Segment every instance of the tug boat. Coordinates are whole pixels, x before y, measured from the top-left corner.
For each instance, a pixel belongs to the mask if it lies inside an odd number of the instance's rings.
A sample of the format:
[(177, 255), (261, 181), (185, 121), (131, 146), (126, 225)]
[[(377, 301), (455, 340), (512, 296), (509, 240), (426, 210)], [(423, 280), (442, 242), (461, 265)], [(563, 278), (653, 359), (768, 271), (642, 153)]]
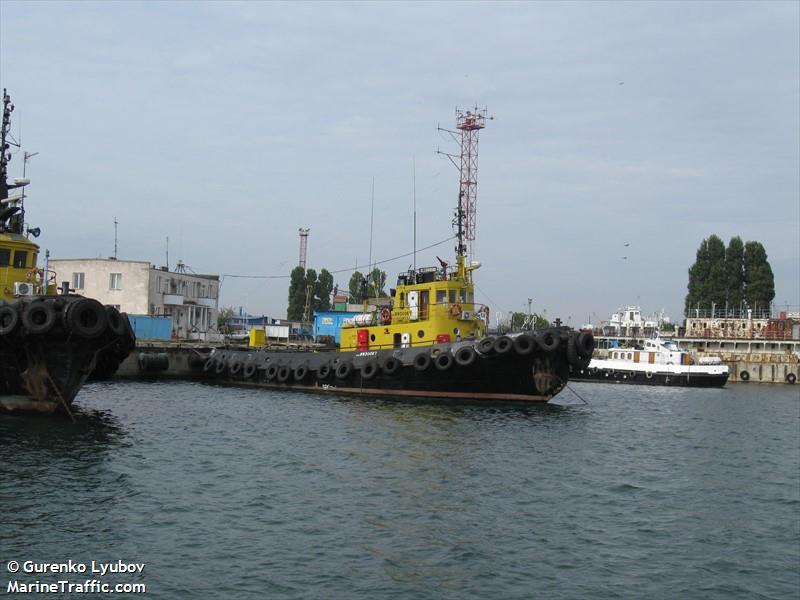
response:
[[(0, 129), (0, 413), (70, 414), (72, 402), (90, 373), (100, 365), (106, 372), (113, 371), (135, 346), (135, 337), (127, 317), (112, 306), (104, 306), (96, 300), (71, 294), (66, 286), (60, 292), (46, 269), (37, 268), (39, 248), (30, 238), (40, 235), (39, 228), (29, 229), (25, 223), (24, 194), (21, 190), (29, 183), (28, 179), (18, 178), (8, 182), (8, 163), (11, 157), (10, 117), (14, 107), (4, 88), (2, 125)], [(18, 189), (12, 196), (8, 191)]]
[[(451, 400), (546, 402), (561, 391), (567, 382), (571, 367), (585, 369), (591, 359), (595, 344), (591, 332), (579, 332), (559, 325), (538, 331), (498, 336), (488, 336), (489, 308), (475, 302), (473, 272), (481, 266), (476, 262), (467, 263), (466, 221), (463, 186), (454, 220), (457, 241), (454, 267), (440, 259), (440, 267), (414, 269), (401, 273), (387, 303), (367, 308), (340, 329), (340, 350), (319, 352), (218, 349), (202, 365), (207, 377), (216, 381), (269, 388), (352, 394)], [(462, 170), (462, 186), (466, 177)]]
[(585, 368), (572, 367), (571, 378), (575, 380), (582, 380), (613, 383), (699, 387), (723, 387), (730, 376), (728, 367), (722, 364), (719, 358), (712, 357), (701, 359), (700, 364), (694, 364), (691, 355), (686, 351), (680, 349), (674, 341), (657, 338), (645, 340), (643, 347), (633, 348), (613, 348), (608, 350), (605, 358), (593, 358)]

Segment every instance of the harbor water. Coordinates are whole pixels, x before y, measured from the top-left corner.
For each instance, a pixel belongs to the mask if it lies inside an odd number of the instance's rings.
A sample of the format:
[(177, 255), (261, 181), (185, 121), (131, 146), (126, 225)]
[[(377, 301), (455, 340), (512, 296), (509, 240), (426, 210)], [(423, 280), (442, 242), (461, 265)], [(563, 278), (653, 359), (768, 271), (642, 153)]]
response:
[(76, 421), (0, 416), (0, 596), (11, 582), (85, 581), (87, 574), (9, 573), (9, 561), (143, 563), (141, 573), (106, 575), (104, 580), (144, 583), (149, 597), (413, 599), (518, 598), (798, 598), (800, 587), (800, 387), (730, 384), (723, 389), (686, 389), (574, 383), (560, 395), (561, 406), (448, 405), (233, 388), (196, 383), (135, 383), (89, 384), (78, 395)]

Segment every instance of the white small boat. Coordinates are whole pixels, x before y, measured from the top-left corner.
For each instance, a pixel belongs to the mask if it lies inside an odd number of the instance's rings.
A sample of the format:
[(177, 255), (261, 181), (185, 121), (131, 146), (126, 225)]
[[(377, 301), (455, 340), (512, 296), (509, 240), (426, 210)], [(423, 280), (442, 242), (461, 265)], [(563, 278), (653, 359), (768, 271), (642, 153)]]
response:
[(723, 387), (727, 381), (730, 369), (719, 360), (704, 360), (699, 364), (695, 364), (689, 352), (680, 349), (674, 341), (657, 338), (645, 340), (644, 346), (640, 348), (612, 348), (607, 350), (605, 358), (593, 358), (586, 369), (573, 369), (570, 379), (633, 384), (686, 386), (699, 387)]

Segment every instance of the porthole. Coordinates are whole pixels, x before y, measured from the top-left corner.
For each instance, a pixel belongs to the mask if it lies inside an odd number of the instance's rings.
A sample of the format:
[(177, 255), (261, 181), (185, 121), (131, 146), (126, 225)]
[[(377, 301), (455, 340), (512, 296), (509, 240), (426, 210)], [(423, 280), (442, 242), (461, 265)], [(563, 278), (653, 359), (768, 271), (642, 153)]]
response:
[(417, 334), (419, 338), (423, 338), (424, 336), (424, 332), (423, 330), (419, 330), (417, 333)]
[(460, 333), (460, 329), (458, 328), (454, 328), (453, 331), (453, 332), (457, 337)]
[(370, 340), (373, 342), (375, 342), (376, 338), (377, 337), (373, 334), (370, 335)]

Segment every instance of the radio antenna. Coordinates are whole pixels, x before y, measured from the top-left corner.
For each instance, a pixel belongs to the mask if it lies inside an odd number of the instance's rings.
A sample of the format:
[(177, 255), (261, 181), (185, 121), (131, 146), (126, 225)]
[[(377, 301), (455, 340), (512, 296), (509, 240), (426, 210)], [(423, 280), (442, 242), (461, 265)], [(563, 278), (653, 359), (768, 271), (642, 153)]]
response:
[(413, 269), (416, 273), (416, 244), (417, 238), (416, 219), (417, 215), (416, 210), (416, 185), (415, 162), (415, 156), (412, 155), (412, 168), (413, 190)]

